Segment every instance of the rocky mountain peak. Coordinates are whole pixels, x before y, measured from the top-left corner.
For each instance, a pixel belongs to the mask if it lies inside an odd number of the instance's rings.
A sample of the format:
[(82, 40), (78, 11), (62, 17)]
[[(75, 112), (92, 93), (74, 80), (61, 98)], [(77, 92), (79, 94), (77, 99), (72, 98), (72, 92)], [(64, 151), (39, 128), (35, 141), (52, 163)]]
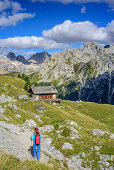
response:
[(24, 64), (28, 64), (28, 62), (22, 55), (18, 55), (16, 58), (16, 60), (23, 63)]
[(7, 56), (11, 61), (17, 60), (16, 59), (15, 53), (11, 52), (9, 52)]
[(36, 64), (42, 64), (46, 59), (47, 58), (51, 56), (51, 55), (44, 51), (43, 52), (34, 54), (28, 59), (28, 61), (33, 60), (34, 60), (38, 63)]

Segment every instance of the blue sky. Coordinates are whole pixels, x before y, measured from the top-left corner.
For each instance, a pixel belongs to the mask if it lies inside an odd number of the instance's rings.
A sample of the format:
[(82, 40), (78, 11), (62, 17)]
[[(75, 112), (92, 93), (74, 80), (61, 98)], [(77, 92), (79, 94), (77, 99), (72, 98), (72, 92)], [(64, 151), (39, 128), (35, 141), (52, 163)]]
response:
[(100, 43), (106, 44), (110, 44), (114, 43), (114, 0), (43, 0), (45, 2), (40, 2), (41, 0), (0, 0), (0, 55), (7, 54), (8, 51), (13, 51), (17, 54), (22, 54), (28, 57), (35, 52), (40, 52), (45, 50), (50, 53), (60, 51), (69, 48), (79, 47), (86, 41), (96, 41)]

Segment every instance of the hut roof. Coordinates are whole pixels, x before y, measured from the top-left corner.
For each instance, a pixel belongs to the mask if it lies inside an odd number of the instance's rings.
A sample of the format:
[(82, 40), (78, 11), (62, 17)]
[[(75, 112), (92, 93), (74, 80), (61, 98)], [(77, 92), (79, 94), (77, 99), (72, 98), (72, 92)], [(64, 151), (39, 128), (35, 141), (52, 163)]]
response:
[(54, 86), (42, 86), (36, 87), (32, 86), (31, 88), (33, 93), (36, 94), (57, 94), (58, 92)]

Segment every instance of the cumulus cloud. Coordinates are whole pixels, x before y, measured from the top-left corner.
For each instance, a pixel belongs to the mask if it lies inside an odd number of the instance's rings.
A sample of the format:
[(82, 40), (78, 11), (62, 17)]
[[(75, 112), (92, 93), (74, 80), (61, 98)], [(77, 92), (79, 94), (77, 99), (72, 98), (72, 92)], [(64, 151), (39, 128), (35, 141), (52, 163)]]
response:
[(26, 9), (24, 9), (20, 6), (22, 5), (17, 2), (12, 1), (8, 0), (2, 0), (4, 1), (0, 1), (0, 12), (3, 11), (7, 9), (11, 9), (13, 14), (19, 12), (17, 11), (22, 11)]
[(33, 51), (26, 51), (17, 49), (7, 48), (0, 48), (0, 56), (7, 56), (9, 52), (11, 52), (15, 53), (16, 56), (21, 55), (25, 57), (27, 59), (31, 57), (31, 56), (37, 52)]
[(2, 1), (0, 0), (0, 13), (1, 11), (0, 18), (0, 27), (9, 26), (13, 25), (14, 26), (19, 22), (26, 18), (31, 18), (35, 16), (35, 14), (28, 13), (22, 12), (20, 14), (20, 11), (25, 11), (26, 9), (21, 7), (21, 4), (20, 3), (8, 0), (4, 0)]
[(44, 49), (63, 49), (68, 48), (68, 45), (66, 45), (62, 43), (56, 43), (55, 41), (46, 39), (42, 37), (30, 36), (32, 37), (16, 37), (5, 39), (0, 39), (0, 47), (3, 48), (10, 48), (25, 49), (31, 49), (35, 48)]
[(98, 28), (95, 24), (89, 21), (81, 22), (71, 22), (70, 20), (66, 20), (63, 24), (57, 25), (51, 29), (46, 31), (44, 30), (42, 33), (44, 37), (51, 39), (57, 42), (65, 43), (72, 42), (78, 42), (93, 41), (109, 43), (114, 43), (114, 20), (105, 27), (106, 28), (102, 27)]
[(21, 21), (23, 21), (23, 19), (28, 18), (32, 18), (36, 15), (35, 14), (25, 13), (17, 13), (19, 14), (15, 14), (7, 17), (8, 16), (1, 15), (0, 18), (0, 27), (7, 26), (12, 26), (10, 25), (14, 26)]
[(27, 10), (25, 9), (20, 6), (22, 5), (17, 2), (13, 2), (12, 0), (11, 4), (12, 8), (12, 14), (16, 14), (17, 12)]
[(86, 13), (86, 7), (84, 5), (81, 9), (81, 13), (84, 13), (82, 14)]
[(5, 10), (6, 9), (10, 8), (11, 6), (11, 4), (9, 0), (2, 0), (4, 1), (0, 1), (0, 12)]
[(60, 2), (65, 4), (72, 3), (86, 3), (95, 2), (99, 3), (100, 2), (104, 2), (108, 3), (110, 7), (114, 7), (114, 0), (30, 0), (33, 2), (38, 2), (36, 1), (43, 2)]

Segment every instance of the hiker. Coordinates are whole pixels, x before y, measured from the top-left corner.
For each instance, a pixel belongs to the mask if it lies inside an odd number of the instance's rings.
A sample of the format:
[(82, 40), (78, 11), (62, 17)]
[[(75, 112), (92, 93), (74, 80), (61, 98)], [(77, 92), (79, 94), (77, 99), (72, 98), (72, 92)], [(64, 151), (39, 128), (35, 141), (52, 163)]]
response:
[(34, 158), (37, 159), (36, 156), (36, 147), (37, 147), (38, 161), (40, 161), (40, 146), (41, 140), (41, 136), (38, 130), (38, 128), (36, 128), (34, 129), (35, 133), (33, 133), (32, 138), (33, 142), (33, 146)]

